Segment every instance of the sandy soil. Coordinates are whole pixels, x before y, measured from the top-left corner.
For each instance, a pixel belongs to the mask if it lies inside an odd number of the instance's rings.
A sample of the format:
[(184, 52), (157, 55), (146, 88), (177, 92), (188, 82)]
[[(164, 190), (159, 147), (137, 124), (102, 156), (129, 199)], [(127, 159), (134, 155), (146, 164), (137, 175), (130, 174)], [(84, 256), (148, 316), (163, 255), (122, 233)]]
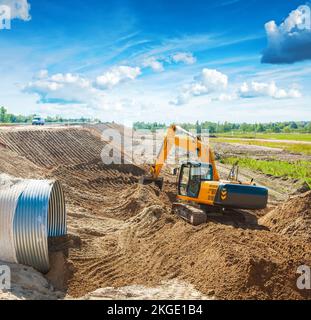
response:
[[(171, 209), (176, 194), (175, 177), (170, 176), (168, 168), (164, 173), (166, 181), (163, 192), (152, 186), (138, 185), (139, 178), (145, 173), (144, 168), (133, 165), (103, 165), (100, 158), (101, 149), (105, 144), (94, 129), (62, 129), (25, 131), (0, 133), (0, 139), (2, 144), (0, 170), (18, 177), (37, 175), (47, 178), (57, 178), (62, 182), (66, 194), (70, 240), (65, 254), (52, 253), (52, 269), (46, 278), (30, 269), (26, 273), (26, 285), (17, 278), (15, 291), (10, 294), (0, 294), (1, 298), (37, 298), (41, 295), (45, 298), (83, 298), (87, 299), (108, 298), (174, 298), (259, 299), (311, 299), (311, 293), (296, 289), (297, 269), (302, 264), (311, 265), (311, 243), (297, 233), (302, 227), (284, 232), (272, 227), (269, 221), (258, 222), (258, 217), (265, 216), (267, 212), (254, 213), (244, 212), (209, 218), (208, 224), (198, 227), (193, 227), (173, 215)], [(301, 211), (292, 217), (291, 212), (297, 207), (291, 198), (286, 204), (281, 189), (275, 187), (280, 181), (271, 181), (271, 187), (276, 191), (273, 207), (279, 202), (283, 203), (274, 214), (278, 217), (283, 212), (288, 212), (287, 220), (294, 219), (298, 224)], [(309, 198), (301, 198), (303, 212), (309, 216), (305, 208), (310, 208)], [(34, 280), (38, 288), (28, 290), (29, 282), (35, 273), (39, 277)], [(23, 267), (16, 266), (12, 273), (18, 278)], [(20, 295), (19, 285), (27, 290)], [(245, 178), (251, 177), (251, 173), (246, 173)], [(224, 166), (221, 174), (226, 174)]]
[(305, 239), (311, 243), (311, 191), (304, 194), (297, 196), (293, 197), (290, 202), (279, 206), (260, 219), (261, 224), (268, 227), (271, 231), (279, 233), (283, 235), (287, 235), (290, 237), (298, 237), (301, 239)]
[(267, 160), (272, 159), (270, 160), (297, 161), (311, 161), (311, 155), (289, 153), (289, 152), (281, 149), (252, 145), (246, 145), (234, 143), (213, 143), (211, 139), (213, 147), (221, 157), (225, 156), (226, 157), (230, 157), (245, 156), (256, 159), (261, 160)]

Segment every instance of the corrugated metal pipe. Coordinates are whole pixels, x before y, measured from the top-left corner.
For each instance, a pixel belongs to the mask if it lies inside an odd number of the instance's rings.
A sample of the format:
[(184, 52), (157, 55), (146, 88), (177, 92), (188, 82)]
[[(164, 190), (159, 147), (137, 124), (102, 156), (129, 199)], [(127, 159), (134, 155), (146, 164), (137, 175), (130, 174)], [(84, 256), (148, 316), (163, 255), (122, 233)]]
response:
[(0, 175), (0, 260), (5, 262), (22, 264), (31, 266), (43, 273), (48, 272), (50, 267), (49, 262), (49, 257), (48, 238), (64, 236), (67, 232), (65, 201), (64, 194), (61, 185), (58, 181), (38, 180), (27, 180), (13, 179), (5, 175)]

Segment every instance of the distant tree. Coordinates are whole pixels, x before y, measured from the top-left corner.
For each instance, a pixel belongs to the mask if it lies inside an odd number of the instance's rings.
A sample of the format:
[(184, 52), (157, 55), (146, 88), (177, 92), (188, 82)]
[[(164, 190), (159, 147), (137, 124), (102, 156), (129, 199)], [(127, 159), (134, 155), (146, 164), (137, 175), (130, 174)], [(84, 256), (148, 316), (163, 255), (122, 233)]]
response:
[(290, 127), (292, 129), (298, 129), (298, 126), (296, 122), (291, 122)]
[(258, 124), (256, 128), (256, 131), (260, 133), (265, 132), (265, 129), (263, 124)]
[(7, 121), (7, 109), (2, 106), (0, 109), (0, 122), (2, 123), (6, 123)]
[(241, 128), (241, 129), (243, 133), (247, 132), (248, 128), (248, 124), (247, 123), (243, 123), (240, 128)]

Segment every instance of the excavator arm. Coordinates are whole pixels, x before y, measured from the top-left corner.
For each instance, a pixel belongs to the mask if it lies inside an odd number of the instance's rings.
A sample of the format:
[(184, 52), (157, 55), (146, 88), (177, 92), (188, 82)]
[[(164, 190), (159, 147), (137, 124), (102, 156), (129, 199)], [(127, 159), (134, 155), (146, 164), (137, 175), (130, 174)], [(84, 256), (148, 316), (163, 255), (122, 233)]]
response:
[[(195, 136), (178, 126), (172, 124), (169, 128), (163, 142), (161, 149), (154, 165), (150, 168), (151, 178), (155, 180), (159, 179), (160, 174), (165, 163), (170, 153), (171, 149), (175, 146), (183, 149), (188, 153), (196, 153), (198, 157), (202, 163), (209, 163), (213, 166), (214, 180), (219, 182), (220, 178), (216, 167), (214, 151), (207, 145), (202, 142), (200, 138)], [(182, 132), (185, 134), (180, 136), (176, 134), (177, 130)]]

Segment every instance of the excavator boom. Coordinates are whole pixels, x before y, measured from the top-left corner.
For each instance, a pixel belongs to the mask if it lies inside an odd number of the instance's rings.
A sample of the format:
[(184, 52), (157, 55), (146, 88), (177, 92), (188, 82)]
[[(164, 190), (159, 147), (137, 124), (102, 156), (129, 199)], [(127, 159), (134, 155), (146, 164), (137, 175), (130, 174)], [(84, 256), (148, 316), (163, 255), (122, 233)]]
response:
[[(173, 125), (169, 127), (169, 128), (163, 142), (161, 149), (154, 165), (150, 168), (151, 177), (147, 178), (156, 180), (159, 179), (160, 174), (165, 163), (173, 147), (178, 147), (183, 149), (188, 153), (195, 153), (202, 163), (209, 163), (212, 165), (214, 174), (214, 180), (219, 182), (220, 178), (216, 166), (215, 161), (215, 157), (214, 153), (210, 147), (202, 142), (200, 138), (195, 136), (178, 126)], [(183, 135), (177, 135), (177, 131), (183, 132)]]

